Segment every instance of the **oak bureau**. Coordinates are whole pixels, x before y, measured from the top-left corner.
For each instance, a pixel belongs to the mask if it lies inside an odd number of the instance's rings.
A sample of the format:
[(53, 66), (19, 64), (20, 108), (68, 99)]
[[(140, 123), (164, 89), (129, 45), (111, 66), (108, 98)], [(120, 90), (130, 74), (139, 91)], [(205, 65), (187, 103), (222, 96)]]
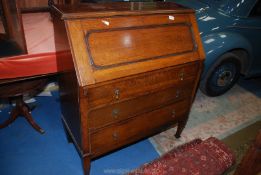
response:
[[(202, 46), (193, 10), (168, 2), (118, 2), (116, 3), (82, 3), (70, 5), (61, 5), (51, 4), (52, 17), (54, 22), (55, 38), (57, 43), (63, 43), (68, 46), (60, 48), (59, 44), (55, 44), (57, 50), (71, 53), (72, 59), (60, 59), (57, 65), (59, 69), (64, 70), (59, 79), (62, 117), (67, 133), (75, 144), (82, 158), (85, 173), (89, 175), (90, 160), (121, 147), (160, 132), (177, 124), (178, 128), (175, 136), (179, 137), (186, 123), (190, 109), (197, 87), (205, 55)], [(69, 61), (71, 68), (63, 69), (63, 65), (68, 65)]]

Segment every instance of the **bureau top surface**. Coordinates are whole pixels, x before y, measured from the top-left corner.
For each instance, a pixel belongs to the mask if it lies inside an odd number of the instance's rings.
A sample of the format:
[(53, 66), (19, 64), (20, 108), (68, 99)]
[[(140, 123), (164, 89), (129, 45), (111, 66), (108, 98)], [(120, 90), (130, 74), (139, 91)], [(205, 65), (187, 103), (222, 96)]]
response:
[(71, 5), (62, 4), (53, 5), (53, 9), (54, 7), (61, 15), (63, 19), (87, 18), (94, 17), (99, 17), (114, 16), (135, 15), (150, 14), (183, 13), (190, 13), (194, 12), (193, 10), (182, 6), (172, 2), (104, 2), (102, 3), (78, 3)]

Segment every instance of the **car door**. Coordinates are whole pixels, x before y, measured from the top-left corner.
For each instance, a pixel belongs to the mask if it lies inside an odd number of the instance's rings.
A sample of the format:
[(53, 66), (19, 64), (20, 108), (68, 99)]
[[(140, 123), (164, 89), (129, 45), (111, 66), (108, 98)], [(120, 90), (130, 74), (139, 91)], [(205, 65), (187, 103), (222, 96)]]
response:
[(249, 59), (250, 59), (247, 75), (248, 77), (259, 74), (261, 75), (261, 0), (258, 0), (252, 10), (250, 14), (247, 18), (241, 18), (237, 25), (236, 26), (237, 28), (239, 33), (246, 37), (251, 44), (252, 46), (252, 54)]

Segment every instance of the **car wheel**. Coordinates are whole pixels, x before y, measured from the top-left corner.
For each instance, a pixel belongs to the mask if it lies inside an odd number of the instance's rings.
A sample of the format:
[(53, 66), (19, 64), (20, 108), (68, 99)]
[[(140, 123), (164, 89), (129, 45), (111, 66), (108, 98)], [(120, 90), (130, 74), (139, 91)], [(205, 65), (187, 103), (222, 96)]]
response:
[(201, 80), (200, 85), (200, 90), (205, 94), (209, 96), (218, 96), (223, 94), (233, 87), (233, 86), (237, 81), (240, 75), (240, 64), (238, 56), (232, 53), (227, 53), (223, 55), (222, 55), (215, 64), (212, 67), (211, 66), (207, 72), (205, 77)]

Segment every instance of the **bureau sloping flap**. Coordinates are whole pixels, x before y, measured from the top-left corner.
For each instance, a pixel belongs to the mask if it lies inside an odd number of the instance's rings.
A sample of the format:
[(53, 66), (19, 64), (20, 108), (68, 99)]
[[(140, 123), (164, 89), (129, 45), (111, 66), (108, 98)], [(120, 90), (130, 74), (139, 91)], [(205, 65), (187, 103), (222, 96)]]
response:
[(172, 56), (186, 53), (193, 52), (196, 47), (191, 30), (189, 25), (185, 23), (181, 23), (179, 24), (157, 25), (150, 26), (146, 26), (123, 28), (117, 28), (109, 30), (104, 30), (90, 31), (87, 35), (86, 42), (88, 49), (89, 58), (90, 58), (93, 66), (97, 69), (104, 69), (139, 62), (163, 58), (168, 56)]
[(204, 54), (195, 18), (193, 11), (184, 13), (175, 11), (161, 14), (158, 10), (149, 14), (126, 15), (106, 16), (95, 17), (89, 18), (65, 19), (66, 26), (71, 48), (78, 80), (81, 86), (85, 86), (128, 76), (155, 70), (199, 60), (204, 59)]

